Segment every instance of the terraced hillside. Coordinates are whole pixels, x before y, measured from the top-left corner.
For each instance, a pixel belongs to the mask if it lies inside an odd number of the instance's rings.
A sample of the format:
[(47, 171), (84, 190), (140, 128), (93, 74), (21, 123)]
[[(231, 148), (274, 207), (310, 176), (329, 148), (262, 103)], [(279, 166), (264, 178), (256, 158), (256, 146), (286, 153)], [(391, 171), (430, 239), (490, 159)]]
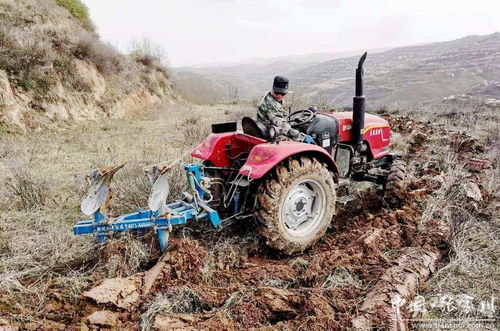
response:
[[(468, 94), (486, 99), (491, 98), (500, 99), (500, 32), (483, 36), (471, 36), (451, 41), (397, 48), (381, 52), (370, 52), (365, 64), (366, 86), (366, 94), (369, 98), (369, 107), (388, 106), (410, 106), (439, 103), (442, 99), (451, 95)], [(354, 72), (359, 55), (334, 59), (324, 62), (310, 61), (295, 62), (277, 59), (273, 62), (264, 64), (248, 64), (222, 67), (202, 68), (183, 68), (174, 70), (173, 77), (181, 90), (190, 93), (188, 86), (190, 80), (187, 73), (200, 75), (205, 78), (207, 87), (216, 86), (219, 92), (214, 98), (225, 98), (228, 85), (239, 86), (242, 98), (256, 99), (265, 91), (269, 89), (274, 75), (279, 74), (286, 75), (291, 81), (291, 89), (295, 92), (295, 96), (304, 102), (341, 107), (351, 105), (353, 92)]]

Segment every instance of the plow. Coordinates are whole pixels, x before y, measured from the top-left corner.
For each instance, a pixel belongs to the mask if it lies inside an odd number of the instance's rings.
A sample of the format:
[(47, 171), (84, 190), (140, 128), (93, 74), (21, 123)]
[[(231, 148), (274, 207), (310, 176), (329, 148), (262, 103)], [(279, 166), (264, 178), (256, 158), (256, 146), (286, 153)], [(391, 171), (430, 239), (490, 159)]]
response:
[(212, 124), (212, 133), (190, 152), (200, 162), (184, 165), (187, 183), (187, 189), (177, 201), (167, 204), (169, 193), (168, 171), (179, 162), (151, 166), (144, 170), (152, 185), (147, 208), (140, 208), (134, 212), (116, 217), (109, 216), (109, 206), (112, 195), (112, 176), (125, 165), (120, 165), (93, 170), (87, 177), (91, 187), (81, 205), (81, 211), (92, 219), (77, 222), (73, 229), (76, 235), (93, 234), (101, 243), (115, 233), (126, 231), (155, 231), (161, 252), (167, 248), (169, 235), (173, 227), (195, 221), (209, 221), (216, 229), (238, 221), (254, 222), (256, 229), (265, 239), (268, 246), (287, 254), (300, 253), (314, 245), (327, 230), (336, 211), (337, 189), (354, 181), (370, 181), (379, 184), (387, 199), (392, 199), (403, 186), (405, 177), (405, 165), (400, 156), (390, 152), (390, 125), (383, 118), (365, 113), (365, 97), (363, 91), (363, 66), (367, 53), (360, 58), (356, 70), (355, 93), (352, 112), (320, 112), (313, 108), (291, 112), (287, 119), (291, 126), (313, 138), (310, 143), (288, 140), (278, 127), (265, 126), (252, 118), (244, 117), (241, 121), (242, 131), (238, 131), (236, 122)]

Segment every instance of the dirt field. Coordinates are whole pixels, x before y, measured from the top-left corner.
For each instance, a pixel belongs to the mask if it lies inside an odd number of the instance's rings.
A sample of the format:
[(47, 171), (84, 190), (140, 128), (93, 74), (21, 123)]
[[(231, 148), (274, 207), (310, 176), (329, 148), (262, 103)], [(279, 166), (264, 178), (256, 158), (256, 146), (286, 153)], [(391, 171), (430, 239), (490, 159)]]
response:
[[(106, 329), (309, 330), (349, 328), (417, 328), (419, 324), (408, 322), (409, 318), (491, 318), (484, 326), (494, 328), (496, 315), (477, 309), (464, 313), (460, 310), (430, 310), (426, 313), (411, 313), (406, 305), (398, 305), (398, 300), (413, 301), (417, 295), (428, 297), (440, 294), (473, 296), (475, 306), (498, 295), (499, 185), (498, 134), (487, 132), (473, 138), (470, 126), (460, 132), (452, 130), (463, 118), (454, 123), (436, 124), (413, 120), (399, 113), (383, 114), (393, 126), (393, 148), (404, 153), (410, 171), (407, 190), (397, 204), (388, 204), (380, 198), (380, 187), (362, 182), (343, 192), (337, 204), (337, 215), (324, 238), (313, 248), (300, 255), (285, 256), (266, 247), (255, 231), (251, 220), (219, 231), (214, 230), (208, 222), (175, 229), (167, 254), (160, 256), (154, 236), (136, 237), (122, 235), (99, 246), (92, 237), (74, 237), (71, 232), (72, 224), (83, 217), (77, 208), (84, 191), (83, 173), (98, 166), (130, 162), (116, 177), (113, 210), (116, 214), (145, 205), (149, 189), (140, 166), (181, 157), (208, 134), (210, 122), (239, 118), (253, 109), (245, 106), (233, 105), (212, 106), (168, 105), (157, 111), (139, 114), (127, 119), (56, 128), (22, 135), (2, 134), (0, 144), (0, 255), (0, 329)], [(182, 169), (177, 169), (171, 174), (175, 199), (183, 187)]]

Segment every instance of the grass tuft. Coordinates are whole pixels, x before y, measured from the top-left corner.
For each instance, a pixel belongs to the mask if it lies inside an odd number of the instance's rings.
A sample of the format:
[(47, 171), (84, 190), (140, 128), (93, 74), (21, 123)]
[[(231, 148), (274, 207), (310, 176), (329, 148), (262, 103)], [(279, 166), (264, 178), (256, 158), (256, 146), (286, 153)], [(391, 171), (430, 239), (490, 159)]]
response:
[(73, 16), (81, 23), (83, 27), (90, 31), (94, 31), (95, 29), (93, 24), (90, 18), (89, 12), (87, 6), (79, 0), (56, 0), (56, 3), (60, 6), (66, 8), (71, 14)]

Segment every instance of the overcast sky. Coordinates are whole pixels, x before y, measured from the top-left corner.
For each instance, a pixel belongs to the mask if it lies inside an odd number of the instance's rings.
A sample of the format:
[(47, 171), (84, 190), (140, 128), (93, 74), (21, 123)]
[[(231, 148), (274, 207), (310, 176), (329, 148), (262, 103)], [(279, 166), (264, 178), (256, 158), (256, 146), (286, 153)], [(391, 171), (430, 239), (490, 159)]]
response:
[(170, 65), (177, 66), (211, 63), (228, 63), (256, 57), (270, 57), (321, 52), (340, 52), (364, 49), (372, 49), (426, 42), (450, 40), (473, 34), (487, 34), (500, 31), (500, 0), (379, 0), (364, 1), (348, 0), (164, 0), (82, 0), (88, 7), (102, 39), (110, 42), (125, 52), (130, 46), (131, 40), (147, 37), (161, 45), (167, 52)]

